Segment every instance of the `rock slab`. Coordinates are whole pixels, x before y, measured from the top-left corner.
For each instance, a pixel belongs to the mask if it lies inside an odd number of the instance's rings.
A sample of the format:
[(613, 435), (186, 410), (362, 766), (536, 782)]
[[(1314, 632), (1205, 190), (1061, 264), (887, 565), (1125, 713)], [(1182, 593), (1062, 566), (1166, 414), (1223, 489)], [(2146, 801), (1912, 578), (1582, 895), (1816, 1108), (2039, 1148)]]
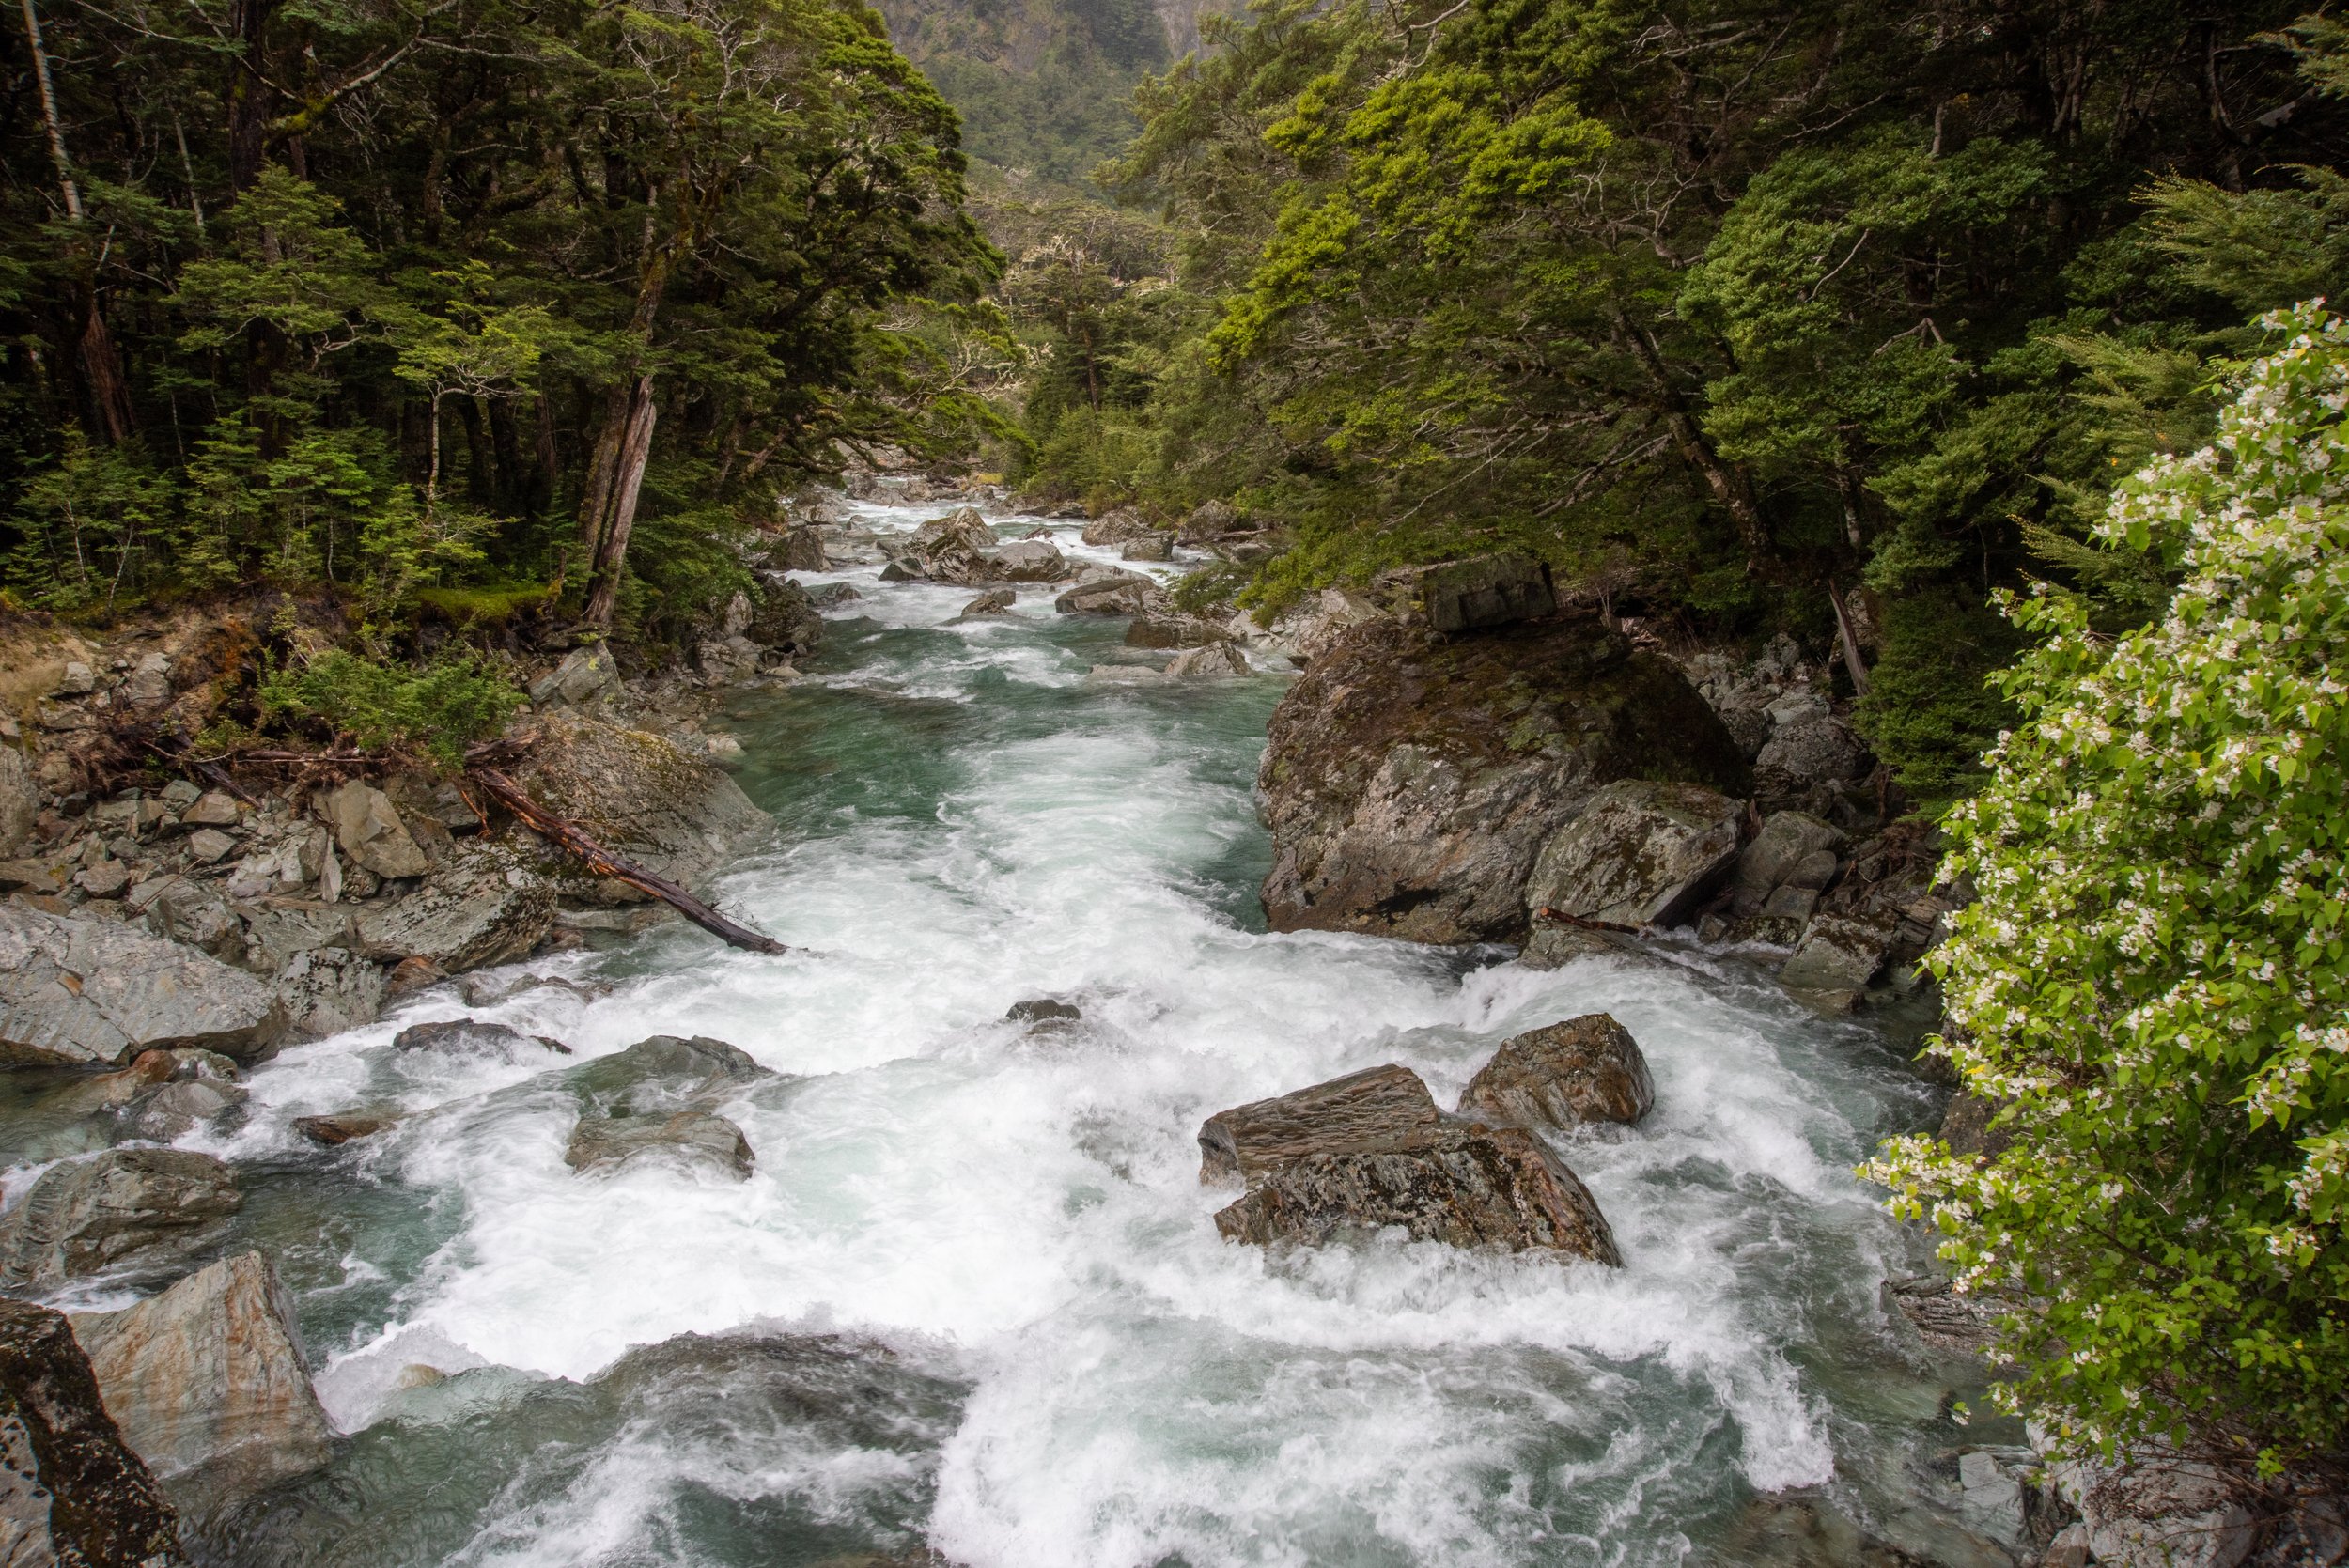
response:
[(1651, 1073), (1635, 1040), (1610, 1015), (1590, 1014), (1507, 1039), (1468, 1085), (1457, 1109), (1460, 1115), (1517, 1126), (1566, 1128), (1592, 1122), (1636, 1123), (1653, 1108), (1655, 1093)]
[(0, 1064), (117, 1064), (153, 1048), (199, 1047), (244, 1062), (264, 1056), (286, 1035), (287, 1013), (269, 985), (198, 950), (118, 922), (66, 918), (13, 905), (0, 907)]
[(319, 1468), (330, 1459), (335, 1432), (316, 1397), (297, 1334), (291, 1299), (260, 1252), (248, 1252), (218, 1261), (157, 1296), (121, 1312), (77, 1315), (72, 1325), (121, 1435), (184, 1514), (200, 1518), (263, 1488)]
[(565, 1154), (565, 1162), (577, 1172), (623, 1168), (641, 1158), (664, 1156), (737, 1179), (747, 1179), (754, 1168), (754, 1154), (739, 1126), (723, 1117), (701, 1110), (684, 1110), (667, 1114), (583, 1117), (576, 1126)]
[(89, 1362), (63, 1314), (24, 1303), (0, 1300), (0, 1560), (15, 1568), (172, 1568), (182, 1562), (175, 1515), (142, 1460), (124, 1441), (103, 1404)]
[(1202, 1184), (1244, 1181), (1252, 1187), (1287, 1164), (1314, 1156), (1380, 1148), (1429, 1133), (1442, 1119), (1423, 1082), (1409, 1069), (1392, 1063), (1342, 1077), (1286, 1094), (1229, 1109), (1206, 1119), (1199, 1132)]
[(38, 1178), (20, 1203), (0, 1223), (0, 1281), (16, 1288), (47, 1287), (115, 1267), (166, 1263), (210, 1241), (242, 1204), (233, 1170), (208, 1154), (167, 1148), (128, 1147), (54, 1166)]
[(1228, 1239), (1257, 1244), (1321, 1245), (1346, 1232), (1399, 1226), (1414, 1240), (1515, 1250), (1544, 1250), (1619, 1266), (1621, 1258), (1605, 1219), (1582, 1183), (1526, 1131), (1473, 1126), (1435, 1129), (1409, 1143), (1377, 1149), (1312, 1155), (1278, 1169), (1215, 1217), (1218, 1231)]
[(1473, 558), (1433, 567), (1421, 577), (1421, 596), (1429, 626), (1439, 632), (1453, 635), (1552, 614), (1556, 606), (1549, 567), (1529, 554), (1504, 553)]

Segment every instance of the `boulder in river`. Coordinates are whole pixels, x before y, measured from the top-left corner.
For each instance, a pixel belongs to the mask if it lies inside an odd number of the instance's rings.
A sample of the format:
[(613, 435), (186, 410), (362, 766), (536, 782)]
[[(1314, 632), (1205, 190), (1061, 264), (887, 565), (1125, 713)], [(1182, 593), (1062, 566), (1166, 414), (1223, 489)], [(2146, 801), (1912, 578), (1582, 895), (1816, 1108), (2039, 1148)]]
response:
[(1097, 547), (1123, 544), (1129, 540), (1145, 536), (1157, 532), (1149, 520), (1137, 507), (1126, 506), (1116, 508), (1087, 522), (1081, 532), (1082, 543)]
[(1301, 675), (1276, 710), (1258, 779), (1276, 859), (1262, 893), (1270, 928), (1356, 931), (1437, 943), (1525, 940), (1529, 928), (1525, 883), (1542, 848), (1605, 785), (1628, 777), (1678, 780), (1740, 795), (1748, 783), (1746, 766), (1718, 717), (1669, 660), (1633, 648), (1594, 616), (1530, 622), (1455, 639), (1399, 620), (1378, 619), (1352, 628)]
[(1252, 673), (1248, 660), (1233, 643), (1219, 642), (1183, 651), (1171, 660), (1163, 673), (1167, 679), (1193, 681), (1243, 676)]
[(1049, 540), (1023, 539), (1004, 544), (988, 558), (988, 575), (1004, 581), (1044, 582), (1056, 582), (1068, 575), (1071, 568), (1057, 546)]
[(1031, 1029), (1063, 1027), (1081, 1020), (1081, 1009), (1050, 997), (1026, 1000), (1013, 1003), (1004, 1016), (1005, 1021), (1028, 1025)]
[(1621, 1257), (1603, 1216), (1580, 1180), (1532, 1135), (1519, 1129), (1468, 1125), (1433, 1127), (1410, 1141), (1375, 1148), (1308, 1155), (1268, 1172), (1214, 1218), (1220, 1233), (1230, 1239), (1257, 1244), (1321, 1245), (1347, 1232), (1399, 1226), (1414, 1240), (1518, 1250), (1539, 1249), (1619, 1266)]
[(140, 1457), (126, 1444), (103, 1404), (89, 1361), (64, 1314), (26, 1303), (0, 1299), (0, 1560), (18, 1568), (171, 1568), (182, 1562), (175, 1515)]
[(960, 614), (966, 616), (993, 615), (1011, 613), (1017, 601), (1017, 592), (1010, 588), (995, 588), (981, 594), (962, 606)]
[(569, 1080), (599, 1112), (643, 1115), (656, 1110), (704, 1109), (740, 1088), (778, 1076), (739, 1048), (713, 1038), (661, 1035), (644, 1039), (620, 1051), (583, 1063), (569, 1075)]
[(1424, 1134), (1441, 1123), (1441, 1114), (1417, 1073), (1392, 1063), (1347, 1075), (1279, 1096), (1233, 1108), (1207, 1118), (1199, 1131), (1202, 1184), (1241, 1180), (1252, 1185), (1275, 1170), (1309, 1156), (1384, 1147)]
[(234, 1171), (216, 1158), (200, 1153), (168, 1148), (125, 1147), (54, 1165), (40, 1175), (15, 1208), (0, 1220), (0, 1282), (18, 1288), (44, 1288), (121, 1265), (162, 1266), (210, 1243), (242, 1204)]
[(738, 1179), (747, 1179), (754, 1168), (754, 1154), (739, 1127), (728, 1119), (706, 1111), (683, 1110), (671, 1113), (615, 1116), (583, 1116), (576, 1125), (565, 1153), (565, 1162), (576, 1171), (618, 1170), (644, 1158), (666, 1158)]
[(1165, 600), (1164, 591), (1151, 579), (1142, 575), (1120, 572), (1081, 582), (1056, 597), (1054, 607), (1058, 613), (1143, 614), (1161, 608)]
[(1202, 617), (1180, 614), (1147, 614), (1137, 616), (1128, 627), (1124, 640), (1127, 646), (1154, 649), (1188, 649), (1234, 640), (1232, 632), (1222, 625)]
[(918, 555), (930, 558), (945, 551), (960, 550), (974, 552), (983, 552), (993, 549), (998, 541), (995, 533), (975, 506), (963, 505), (946, 515), (925, 521), (916, 530), (911, 538), (911, 547)]
[(1655, 783), (1644, 779), (1617, 781), (1591, 794), (1581, 814), (1551, 836), (1535, 862), (1524, 893), (1531, 909), (1550, 908), (1571, 916), (1615, 924), (1667, 927), (1684, 923), (1736, 860), (1745, 811), (1744, 803), (1701, 785)]
[(276, 994), (263, 982), (191, 947), (119, 922), (63, 917), (20, 906), (0, 904), (0, 1063), (117, 1063), (153, 1047), (194, 1046), (246, 1062), (268, 1054), (287, 1033), (288, 1017)]
[(1482, 1121), (1524, 1126), (1564, 1128), (1594, 1122), (1636, 1123), (1654, 1106), (1653, 1079), (1636, 1040), (1610, 1015), (1590, 1014), (1509, 1038), (1471, 1079), (1461, 1098), (1457, 1113)]
[(1882, 970), (1897, 933), (1898, 920), (1889, 915), (1855, 915), (1821, 914), (1810, 922), (1796, 951), (1780, 971), (1781, 983), (1835, 1011), (1849, 1007)]
[(247, 1092), (238, 1083), (235, 1064), (223, 1056), (200, 1048), (183, 1048), (143, 1051), (129, 1067), (79, 1083), (54, 1102), (58, 1109), (87, 1114), (112, 1113), (133, 1136), (166, 1142), (243, 1103)]
[(336, 1147), (345, 1143), (371, 1137), (396, 1125), (401, 1118), (397, 1111), (366, 1111), (362, 1110), (296, 1118), (290, 1124), (291, 1130), (307, 1141), (324, 1147)]
[(1121, 549), (1121, 560), (1132, 562), (1172, 562), (1174, 536), (1169, 533), (1154, 531), (1127, 539)]
[(570, 1047), (550, 1037), (526, 1035), (503, 1024), (468, 1018), (421, 1023), (403, 1030), (392, 1040), (392, 1049), (401, 1052), (427, 1052), (444, 1057), (461, 1057), (514, 1063), (536, 1061), (550, 1053), (571, 1055)]
[(824, 635), (824, 621), (811, 594), (798, 583), (787, 579), (762, 584), (754, 612), (745, 620), (742, 635), (754, 646), (780, 650), (802, 657), (819, 648)]
[(249, 1251), (215, 1262), (161, 1294), (121, 1312), (76, 1315), (72, 1325), (121, 1435), (183, 1514), (200, 1520), (235, 1500), (322, 1466), (331, 1458), (334, 1431), (315, 1395), (296, 1330), (292, 1302), (264, 1255)]

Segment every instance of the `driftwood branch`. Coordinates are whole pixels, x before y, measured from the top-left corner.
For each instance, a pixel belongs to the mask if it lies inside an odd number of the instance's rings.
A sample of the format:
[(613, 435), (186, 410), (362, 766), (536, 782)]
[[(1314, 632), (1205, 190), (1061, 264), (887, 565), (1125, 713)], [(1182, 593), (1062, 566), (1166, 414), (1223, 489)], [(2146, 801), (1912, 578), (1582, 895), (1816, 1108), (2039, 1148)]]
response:
[(526, 825), (571, 854), (598, 875), (614, 877), (666, 903), (704, 929), (737, 948), (776, 955), (789, 951), (784, 944), (726, 919), (678, 885), (611, 853), (571, 822), (549, 812), (498, 768), (477, 765), (469, 769), (468, 778)]
[(150, 739), (145, 742), (148, 750), (166, 761), (191, 773), (257, 810), (261, 802), (235, 781), (226, 768), (216, 762), (198, 757), (186, 751), (175, 752)]

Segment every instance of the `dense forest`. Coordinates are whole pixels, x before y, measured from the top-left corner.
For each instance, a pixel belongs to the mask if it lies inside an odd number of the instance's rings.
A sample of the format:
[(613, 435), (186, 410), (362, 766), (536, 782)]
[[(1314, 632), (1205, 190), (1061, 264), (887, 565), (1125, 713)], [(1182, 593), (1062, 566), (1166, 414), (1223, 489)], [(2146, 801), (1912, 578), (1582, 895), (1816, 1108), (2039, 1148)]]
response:
[(2008, 711), (1983, 683), (2019, 645), (1990, 593), (2044, 575), (2092, 586), (2115, 625), (2141, 620), (2164, 598), (2169, 564), (2081, 548), (2115, 476), (2208, 436), (2215, 372), (2263, 341), (2252, 316), (2336, 287), (2345, 255), (2338, 33), (2286, 5), (1735, 5), (1483, 0), (1467, 6), (1258, 4), (1244, 19), (1207, 21), (1212, 48), (1144, 87), (1140, 138), (1100, 175), (1125, 206), (1095, 213), (1092, 233), (1015, 257), (1010, 302), (1055, 345), (1026, 401), (1021, 476), (1042, 489), (1179, 513), (1215, 497), (1291, 530), (1294, 545), (1242, 598), (1276, 607), (1307, 588), (1507, 543), (1535, 550), (1593, 599), (1714, 638), (1794, 632), (1845, 646), (1864, 724), (1913, 799), (1935, 804), (1961, 793)]

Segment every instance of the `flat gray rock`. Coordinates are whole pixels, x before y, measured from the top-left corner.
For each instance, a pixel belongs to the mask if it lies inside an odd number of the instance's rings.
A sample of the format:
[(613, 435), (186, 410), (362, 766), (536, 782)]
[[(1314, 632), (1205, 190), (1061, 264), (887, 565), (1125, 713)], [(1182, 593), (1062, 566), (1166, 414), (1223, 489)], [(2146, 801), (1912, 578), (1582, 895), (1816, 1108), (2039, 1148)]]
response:
[(754, 1167), (754, 1154), (739, 1127), (728, 1119), (705, 1111), (684, 1110), (664, 1114), (583, 1117), (575, 1127), (565, 1154), (565, 1162), (577, 1172), (622, 1169), (643, 1158), (666, 1158), (738, 1179), (747, 1179)]
[(175, 1568), (182, 1562), (175, 1515), (140, 1457), (125, 1443), (104, 1404), (88, 1360), (64, 1315), (28, 1303), (0, 1300), (0, 1559), (15, 1568)]
[(285, 1009), (269, 985), (196, 949), (123, 923), (61, 917), (17, 906), (0, 906), (0, 1063), (120, 1063), (148, 1048), (198, 1046), (244, 1062), (264, 1056), (283, 1039), (288, 1026)]
[(554, 902), (552, 889), (507, 844), (473, 841), (459, 846), (421, 888), (388, 907), (370, 910), (358, 919), (357, 939), (367, 955), (389, 963), (421, 957), (446, 973), (513, 960), (530, 953), (553, 926)]

